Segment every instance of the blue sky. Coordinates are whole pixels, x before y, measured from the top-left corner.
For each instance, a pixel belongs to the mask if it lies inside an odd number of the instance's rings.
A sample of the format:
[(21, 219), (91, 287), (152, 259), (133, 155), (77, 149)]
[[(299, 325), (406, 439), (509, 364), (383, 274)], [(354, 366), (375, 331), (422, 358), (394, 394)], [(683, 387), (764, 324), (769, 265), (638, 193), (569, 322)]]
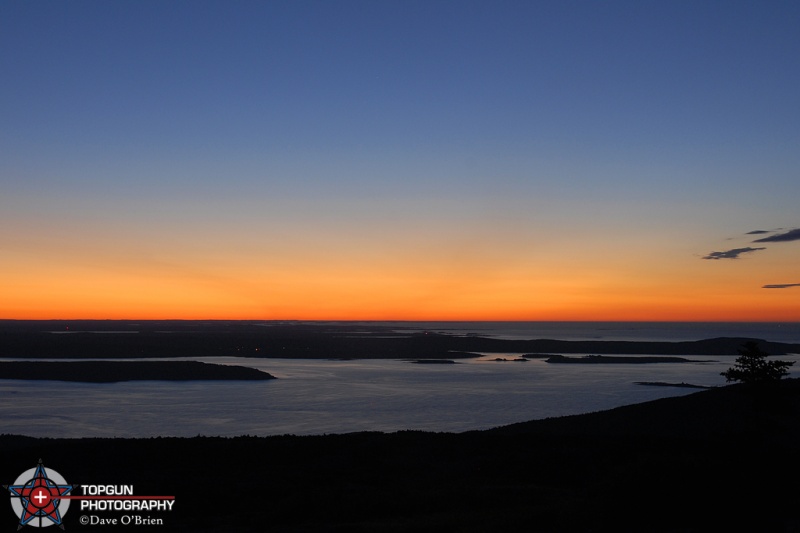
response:
[[(788, 243), (733, 261), (701, 261), (709, 252), (740, 248), (747, 231), (796, 229), (800, 194), (800, 67), (800, 4), (793, 2), (323, 2), (119, 1), (28, 2), (11, 0), (0, 6), (0, 63), (6, 82), (0, 85), (0, 250), (8, 259), (1, 273), (20, 301), (0, 311), (8, 317), (40, 313), (112, 315), (157, 304), (167, 282), (158, 269), (167, 265), (182, 286), (177, 297), (213, 316), (312, 315), (291, 303), (307, 297), (290, 275), (299, 270), (314, 281), (325, 317), (355, 316), (344, 300), (360, 302), (363, 317), (403, 318), (412, 306), (426, 317), (480, 318), (480, 306), (492, 317), (564, 318), (577, 308), (627, 318), (656, 316), (664, 292), (685, 294), (670, 316), (693, 319), (695, 297), (717, 277), (725, 280), (712, 294), (750, 302), (766, 315), (800, 319), (800, 308), (787, 300), (796, 290), (762, 291), (762, 285), (800, 283), (798, 245)], [(65, 305), (68, 298), (19, 291), (19, 285), (55, 284), (64, 270), (82, 279), (82, 291), (120, 293), (101, 300), (89, 311)], [(629, 284), (655, 290), (651, 303), (632, 301)], [(414, 299), (368, 298), (370, 294), (396, 295), (426, 287)], [(139, 302), (124, 293), (152, 294)]]

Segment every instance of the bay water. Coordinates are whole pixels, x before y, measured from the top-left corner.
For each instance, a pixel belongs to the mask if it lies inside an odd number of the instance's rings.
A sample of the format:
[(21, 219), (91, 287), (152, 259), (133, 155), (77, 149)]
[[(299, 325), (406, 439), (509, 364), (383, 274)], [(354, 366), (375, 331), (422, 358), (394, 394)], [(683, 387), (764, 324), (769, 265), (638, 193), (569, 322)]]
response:
[[(0, 380), (0, 432), (41, 437), (89, 437), (216, 436), (343, 433), (347, 432), (417, 430), (457, 432), (490, 428), (515, 422), (596, 411), (660, 398), (695, 393), (698, 389), (638, 384), (642, 382), (688, 383), (706, 386), (725, 385), (721, 372), (732, 366), (735, 356), (688, 356), (690, 363), (568, 365), (548, 364), (544, 360), (512, 361), (516, 354), (482, 354), (480, 358), (460, 360), (455, 364), (420, 364), (399, 360), (340, 360), (217, 358), (197, 359), (202, 361), (252, 367), (269, 372), (279, 379), (266, 381), (194, 381), (184, 382), (146, 381), (97, 384), (45, 381)], [(597, 323), (384, 323), (404, 330), (433, 330), (456, 334), (492, 335), (501, 338), (552, 338), (568, 340), (695, 340), (720, 336), (744, 336), (784, 342), (800, 343), (800, 324)], [(799, 358), (793, 354), (779, 358), (793, 361)]]

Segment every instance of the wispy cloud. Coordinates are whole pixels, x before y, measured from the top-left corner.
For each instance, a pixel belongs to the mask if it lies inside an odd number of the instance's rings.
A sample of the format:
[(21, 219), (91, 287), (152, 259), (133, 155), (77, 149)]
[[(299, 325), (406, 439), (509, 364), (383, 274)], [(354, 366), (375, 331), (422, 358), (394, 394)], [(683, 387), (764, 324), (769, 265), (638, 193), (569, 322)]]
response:
[(800, 240), (800, 229), (793, 229), (786, 232), (768, 236), (752, 241), (755, 242), (786, 242)]
[(794, 287), (800, 287), (800, 283), (790, 283), (788, 284), (771, 284), (765, 285), (761, 288), (770, 289), (782, 289)]
[(772, 231), (766, 230), (755, 230), (748, 232), (745, 234), (750, 235), (755, 235), (772, 233)]
[(740, 255), (745, 253), (749, 253), (761, 250), (765, 250), (767, 248), (761, 247), (756, 248), (750, 247), (743, 248), (738, 248), (720, 252), (716, 251), (712, 252), (702, 258), (705, 259), (710, 260), (731, 259), (738, 259)]

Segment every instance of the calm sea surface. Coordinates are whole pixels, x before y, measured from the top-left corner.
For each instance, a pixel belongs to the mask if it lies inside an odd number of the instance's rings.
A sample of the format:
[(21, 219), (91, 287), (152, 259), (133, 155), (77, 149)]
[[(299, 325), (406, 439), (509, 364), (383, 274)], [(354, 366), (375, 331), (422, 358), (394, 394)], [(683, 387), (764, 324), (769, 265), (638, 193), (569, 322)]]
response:
[[(720, 372), (732, 365), (734, 357), (689, 357), (697, 362), (636, 365), (553, 365), (540, 360), (495, 362), (496, 353), (452, 365), (423, 365), (394, 360), (352, 360), (348, 361), (227, 358), (200, 359), (209, 362), (250, 366), (266, 371), (281, 379), (260, 382), (167, 382), (153, 381), (106, 384), (80, 384), (63, 382), (0, 380), (0, 432), (48, 437), (157, 436), (315, 434), (414, 429), (433, 431), (458, 431), (485, 429), (519, 421), (595, 411), (658, 398), (693, 393), (695, 389), (638, 385), (638, 381), (683, 382), (709, 386), (724, 385)], [(530, 338), (628, 340), (693, 340), (721, 336), (746, 336), (776, 341), (800, 343), (800, 324), (566, 323), (412, 323), (385, 323), (393, 326), (465, 334), (472, 333), (506, 338)], [(784, 360), (798, 360), (798, 355), (781, 356)]]

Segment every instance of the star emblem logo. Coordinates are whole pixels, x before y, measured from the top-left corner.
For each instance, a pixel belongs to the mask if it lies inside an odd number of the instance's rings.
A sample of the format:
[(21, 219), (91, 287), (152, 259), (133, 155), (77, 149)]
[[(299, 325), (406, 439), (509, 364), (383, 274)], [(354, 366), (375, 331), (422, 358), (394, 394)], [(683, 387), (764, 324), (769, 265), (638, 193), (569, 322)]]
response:
[(13, 485), (3, 486), (10, 492), (12, 500), (12, 506), (19, 517), (19, 523), (18, 530), (29, 525), (33, 527), (46, 527), (55, 525), (64, 530), (62, 518), (69, 506), (69, 499), (61, 499), (66, 496), (74, 489), (75, 485), (67, 484), (64, 478), (53, 470), (46, 470), (40, 459), (38, 465), (20, 475)]

